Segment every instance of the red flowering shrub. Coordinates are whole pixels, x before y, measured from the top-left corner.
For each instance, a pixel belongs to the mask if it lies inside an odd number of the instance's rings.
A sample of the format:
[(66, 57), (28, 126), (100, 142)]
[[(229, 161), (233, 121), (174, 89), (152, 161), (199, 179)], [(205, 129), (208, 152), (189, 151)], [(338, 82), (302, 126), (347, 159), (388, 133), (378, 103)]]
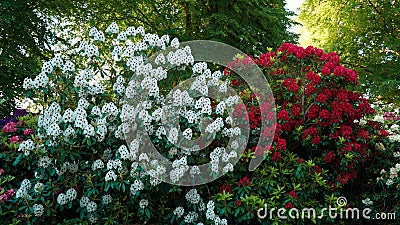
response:
[[(336, 185), (345, 184), (357, 177), (358, 168), (367, 160), (373, 156), (373, 151), (376, 141), (385, 136), (385, 132), (378, 125), (361, 127), (353, 122), (376, 112), (370, 105), (367, 99), (363, 98), (361, 94), (351, 90), (358, 84), (356, 72), (347, 68), (340, 64), (340, 59), (336, 53), (325, 53), (320, 49), (312, 47), (303, 48), (289, 43), (285, 43), (274, 52), (269, 52), (261, 55), (256, 61), (262, 68), (268, 80), (273, 91), (277, 107), (277, 115), (278, 123), (272, 148), (271, 160), (276, 162), (280, 161), (280, 152), (288, 150), (297, 154), (302, 158), (314, 160), (321, 168), (329, 170), (329, 181)], [(251, 115), (254, 111), (250, 111), (250, 118), (260, 118)], [(257, 120), (252, 124), (258, 124)]]
[[(243, 174), (237, 172), (230, 182), (223, 182), (232, 184), (237, 181), (239, 186), (234, 188), (229, 196), (233, 196), (230, 204), (238, 207), (238, 214), (253, 210), (241, 196), (251, 195), (253, 205), (267, 203), (269, 208), (276, 207), (283, 207), (287, 209), (324, 206), (335, 204), (335, 196), (348, 196), (348, 184), (361, 185), (357, 178), (365, 174), (365, 166), (375, 160), (379, 160), (382, 152), (376, 150), (376, 144), (383, 141), (388, 134), (383, 129), (382, 124), (373, 121), (369, 121), (362, 125), (355, 122), (361, 119), (376, 114), (367, 99), (363, 98), (362, 94), (353, 91), (358, 83), (356, 72), (341, 65), (337, 53), (326, 53), (319, 49), (312, 47), (303, 48), (286, 42), (274, 52), (268, 52), (255, 59), (262, 69), (271, 87), (275, 98), (277, 122), (274, 139), (272, 146), (262, 146), (266, 153), (266, 161), (253, 173), (249, 173), (243, 165)], [(236, 108), (235, 113), (247, 113), (252, 130), (251, 135), (268, 135), (272, 130), (260, 131), (261, 124), (261, 118), (269, 116), (260, 114), (256, 99), (261, 93), (251, 93), (248, 86), (231, 71), (227, 69), (224, 74), (230, 77), (233, 86), (239, 90), (246, 105)], [(254, 145), (249, 145), (250, 152), (244, 155), (251, 158), (255, 151)], [(248, 186), (244, 186), (244, 179), (248, 177), (252, 180)], [(242, 61), (237, 59), (228, 66), (233, 67)], [(246, 64), (249, 58), (245, 57), (242, 62)], [(281, 225), (286, 222), (281, 220), (277, 220)], [(244, 204), (237, 205), (238, 199)], [(321, 220), (317, 223), (327, 223)], [(224, 199), (218, 195), (217, 199)]]

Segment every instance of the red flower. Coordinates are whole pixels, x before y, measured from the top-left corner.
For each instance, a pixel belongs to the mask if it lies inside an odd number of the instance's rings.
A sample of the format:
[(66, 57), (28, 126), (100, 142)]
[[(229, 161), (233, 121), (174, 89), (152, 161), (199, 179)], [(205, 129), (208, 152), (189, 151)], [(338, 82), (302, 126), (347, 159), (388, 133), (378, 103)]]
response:
[(238, 200), (235, 200), (235, 206), (237, 207), (242, 205), (242, 201)]
[(299, 198), (298, 197), (297, 192), (296, 194), (295, 190), (291, 190), (287, 195), (293, 197), (295, 199)]
[(264, 67), (267, 67), (272, 66), (274, 62), (270, 59), (274, 59), (275, 57), (275, 53), (273, 52), (268, 52), (266, 53), (261, 55), (256, 61), (256, 63)]
[(380, 135), (385, 137), (389, 136), (389, 132), (385, 130), (379, 130)]
[(285, 139), (278, 137), (276, 141), (276, 149), (281, 151), (286, 150), (287, 146), (286, 144), (287, 144)]
[(245, 176), (246, 177), (241, 178), (238, 183), (239, 188), (241, 186), (250, 186), (251, 184), (251, 182), (249, 178)]
[(306, 76), (306, 80), (307, 79), (312, 82), (312, 83), (317, 84), (321, 83), (322, 81), (321, 77), (312, 71), (310, 72), (308, 72)]
[(294, 117), (295, 117), (299, 116), (301, 111), (299, 107), (295, 106), (294, 105), (290, 111), (290, 114)]
[(11, 143), (18, 143), (20, 141), (20, 137), (18, 136), (14, 136), (10, 138), (9, 141)]
[(298, 92), (299, 88), (300, 87), (296, 84), (296, 80), (292, 78), (287, 78), (283, 81), (282, 86), (287, 87), (289, 91), (294, 92)]
[(343, 185), (349, 182), (352, 177), (352, 174), (348, 172), (344, 173), (341, 173), (338, 177), (337, 179), (339, 180), (337, 181)]
[(28, 129), (28, 128), (24, 130), (24, 135), (27, 136), (31, 134), (33, 134), (33, 130), (32, 129)]
[(309, 119), (313, 119), (317, 118), (317, 116), (320, 110), (320, 107), (316, 105), (312, 105), (309, 110), (307, 114), (307, 115)]
[(281, 154), (280, 152), (274, 152), (271, 158), (272, 161), (277, 162), (278, 162), (282, 159)]
[(316, 165), (315, 167), (314, 165), (314, 169), (316, 173), (320, 174), (322, 172), (322, 168)]
[(287, 120), (289, 120), (289, 115), (287, 111), (285, 110), (281, 110), (278, 114), (278, 119)]
[(321, 139), (320, 136), (317, 136), (312, 138), (312, 143), (316, 145), (320, 144)]
[(232, 80), (231, 83), (232, 86), (239, 86), (241, 84), (241, 80), (239, 79), (234, 79), (236, 80)]
[(349, 139), (352, 133), (352, 129), (351, 127), (346, 125), (343, 125), (340, 127), (341, 137), (343, 137), (347, 139)]
[(327, 153), (326, 154), (324, 158), (324, 161), (328, 163), (329, 163), (335, 160), (336, 156), (336, 154), (335, 154), (331, 151)]
[(225, 192), (228, 193), (232, 193), (232, 189), (230, 185), (228, 184), (222, 184), (219, 189), (221, 193)]
[(311, 84), (307, 84), (305, 89), (305, 93), (308, 95), (314, 94), (317, 90), (314, 85), (313, 83), (309, 83)]
[(331, 73), (331, 69), (329, 67), (325, 66), (324, 66), (321, 71), (322, 74), (325, 75), (329, 75)]
[(316, 97), (316, 101), (322, 103), (326, 103), (328, 99), (328, 96), (323, 93), (321, 93)]
[(363, 129), (360, 129), (358, 132), (358, 134), (359, 138), (364, 139), (368, 139), (369, 135), (369, 133)]
[(286, 203), (284, 206), (284, 208), (289, 209), (294, 208), (294, 207), (293, 203), (289, 202), (290, 203)]
[(4, 133), (11, 133), (16, 131), (17, 129), (16, 127), (16, 123), (12, 122), (8, 122), (7, 124), (3, 126), (2, 131)]
[(321, 110), (319, 113), (319, 117), (322, 119), (326, 119), (326, 120), (330, 118), (330, 112), (328, 110), (324, 109), (325, 110)]

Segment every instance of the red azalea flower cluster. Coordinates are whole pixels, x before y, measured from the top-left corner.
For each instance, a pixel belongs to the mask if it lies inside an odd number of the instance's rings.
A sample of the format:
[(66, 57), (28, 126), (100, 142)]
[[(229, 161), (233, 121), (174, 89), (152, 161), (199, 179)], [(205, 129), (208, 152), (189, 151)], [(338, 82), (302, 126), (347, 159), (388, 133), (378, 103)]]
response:
[(1, 131), (4, 133), (11, 133), (17, 131), (16, 124), (17, 126), (17, 124), (13, 122), (10, 122), (5, 125), (3, 127)]
[(250, 186), (251, 184), (251, 183), (250, 179), (246, 176), (244, 177), (243, 177), (239, 180), (238, 185), (239, 187), (244, 186)]
[[(14, 189), (5, 190), (4, 188), (0, 186), (0, 203), (3, 202), (7, 201), (9, 199), (15, 195), (15, 193)], [(2, 168), (0, 168), (0, 176), (4, 174), (5, 170)]]
[(295, 199), (299, 198), (298, 197), (297, 192), (296, 194), (295, 190), (291, 190), (287, 195)]
[(220, 187), (220, 191), (221, 193), (225, 192), (228, 193), (232, 193), (232, 187), (228, 184), (222, 184)]
[[(268, 52), (255, 59), (264, 72), (273, 92), (277, 109), (277, 122), (274, 139), (271, 149), (270, 159), (275, 162), (280, 162), (282, 158), (281, 151), (289, 150), (299, 154), (304, 158), (320, 161), (314, 158), (320, 158), (321, 164), (315, 166), (313, 172), (321, 173), (323, 169), (327, 169), (331, 180), (337, 183), (344, 184), (357, 177), (357, 168), (372, 155), (375, 141), (387, 135), (387, 132), (383, 131), (380, 123), (369, 122), (364, 128), (353, 122), (376, 112), (369, 103), (360, 93), (349, 90), (358, 84), (356, 72), (341, 65), (339, 57), (336, 53), (325, 53), (320, 49), (312, 47), (305, 48), (288, 43), (284, 43), (276, 52)], [(248, 106), (250, 123), (254, 129), (260, 122), (262, 117), (250, 102)], [(345, 155), (349, 153), (355, 156), (351, 160)], [(271, 130), (265, 130), (263, 135), (271, 134)], [(237, 59), (234, 63), (238, 64)]]

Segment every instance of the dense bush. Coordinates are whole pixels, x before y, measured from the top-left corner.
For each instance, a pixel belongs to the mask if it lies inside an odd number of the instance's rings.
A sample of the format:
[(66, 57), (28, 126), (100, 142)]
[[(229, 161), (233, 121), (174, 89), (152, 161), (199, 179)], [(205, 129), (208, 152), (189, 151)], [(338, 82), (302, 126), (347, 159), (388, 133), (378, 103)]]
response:
[[(11, 174), (15, 179), (1, 177), (0, 185), (7, 184), (5, 191), (14, 189), (15, 197), (11, 196), (1, 203), (2, 223), (29, 223), (33, 224), (80, 223), (129, 224), (142, 223), (175, 224), (309, 224), (341, 223), (338, 219), (331, 219), (326, 215), (320, 219), (279, 219), (275, 213), (273, 218), (263, 219), (257, 217), (257, 211), (267, 204), (269, 208), (316, 208), (318, 217), (325, 206), (339, 207), (336, 199), (343, 195), (351, 200), (351, 204), (342, 207), (357, 207), (368, 198), (369, 191), (360, 189), (360, 193), (353, 194), (359, 188), (368, 186), (365, 177), (372, 179), (379, 166), (388, 166), (393, 153), (382, 148), (393, 148), (389, 132), (385, 131), (384, 121), (374, 121), (375, 111), (362, 95), (351, 90), (357, 83), (357, 74), (341, 65), (337, 53), (327, 53), (312, 47), (304, 48), (285, 43), (275, 52), (268, 52), (255, 59), (269, 82), (275, 97), (277, 120), (276, 129), (272, 125), (261, 131), (262, 120), (271, 122), (275, 116), (273, 112), (262, 114), (257, 99), (264, 94), (250, 88), (235, 72), (251, 64), (251, 57), (238, 55), (223, 72), (210, 70), (216, 66), (203, 63), (194, 63), (190, 48), (181, 48), (178, 40), (146, 33), (142, 28), (129, 27), (123, 32), (114, 22), (106, 29), (106, 34), (94, 28), (89, 33), (90, 39), (81, 40), (79, 47), (72, 49), (66, 55), (58, 56), (43, 64), (42, 72), (34, 80), (26, 79), (24, 83), (28, 96), (46, 96), (44, 112), (37, 117), (37, 127), (33, 126), (36, 116), (27, 116), (4, 124), (1, 135), (2, 143), (6, 143), (0, 155), (4, 162), (2, 175)], [(145, 142), (140, 135), (126, 141), (130, 128), (125, 127), (127, 121), (148, 132), (153, 145), (171, 162), (173, 170), (166, 172), (169, 166), (153, 160), (153, 155), (140, 150)], [(176, 148), (176, 143), (200, 137), (200, 133), (217, 133), (214, 140), (206, 149), (196, 152)], [(165, 106), (169, 100), (173, 103), (168, 112), (175, 114), (183, 135), (179, 135), (177, 130), (161, 128), (165, 114), (156, 107)], [(166, 180), (179, 184), (184, 173), (196, 180), (205, 175), (215, 178), (224, 175), (212, 182), (193, 187), (175, 185), (161, 181)], [(242, 131), (234, 126), (242, 118), (250, 124), (250, 139), (242, 155)], [(248, 163), (256, 154), (264, 155), (265, 161), (253, 172), (248, 171)], [(176, 83), (194, 77), (191, 91), (177, 91)], [(275, 134), (272, 145), (257, 146), (259, 136), (267, 136)], [(207, 98), (206, 91), (214, 89), (229, 95), (219, 98)], [(229, 94), (226, 87), (228, 83), (239, 93), (242, 102)], [(193, 164), (211, 163), (201, 175)], [(158, 53), (154, 63), (148, 57), (160, 50), (165, 50), (163, 55)], [(211, 124), (199, 124), (200, 119), (213, 119)], [(175, 87), (171, 95), (166, 94)], [(230, 105), (234, 113), (229, 114)], [(386, 176), (381, 182), (387, 182)], [(0, 194), (6, 193), (0, 188)]]

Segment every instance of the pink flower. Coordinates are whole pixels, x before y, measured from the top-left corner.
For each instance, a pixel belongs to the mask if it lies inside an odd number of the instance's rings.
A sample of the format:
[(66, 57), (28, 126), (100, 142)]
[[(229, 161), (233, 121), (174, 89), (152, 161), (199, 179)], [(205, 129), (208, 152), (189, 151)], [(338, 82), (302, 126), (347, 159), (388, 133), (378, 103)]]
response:
[(11, 143), (16, 143), (20, 141), (20, 137), (18, 136), (14, 136), (10, 138), (9, 141)]
[(27, 136), (31, 134), (33, 134), (33, 130), (28, 128), (24, 130), (24, 135)]
[(7, 133), (7, 132), (11, 133), (16, 131), (17, 130), (16, 125), (14, 122), (11, 122), (7, 123), (7, 124), (3, 126), (2, 131), (3, 133)]
[(1, 175), (6, 171), (4, 169), (0, 168), (0, 175)]

